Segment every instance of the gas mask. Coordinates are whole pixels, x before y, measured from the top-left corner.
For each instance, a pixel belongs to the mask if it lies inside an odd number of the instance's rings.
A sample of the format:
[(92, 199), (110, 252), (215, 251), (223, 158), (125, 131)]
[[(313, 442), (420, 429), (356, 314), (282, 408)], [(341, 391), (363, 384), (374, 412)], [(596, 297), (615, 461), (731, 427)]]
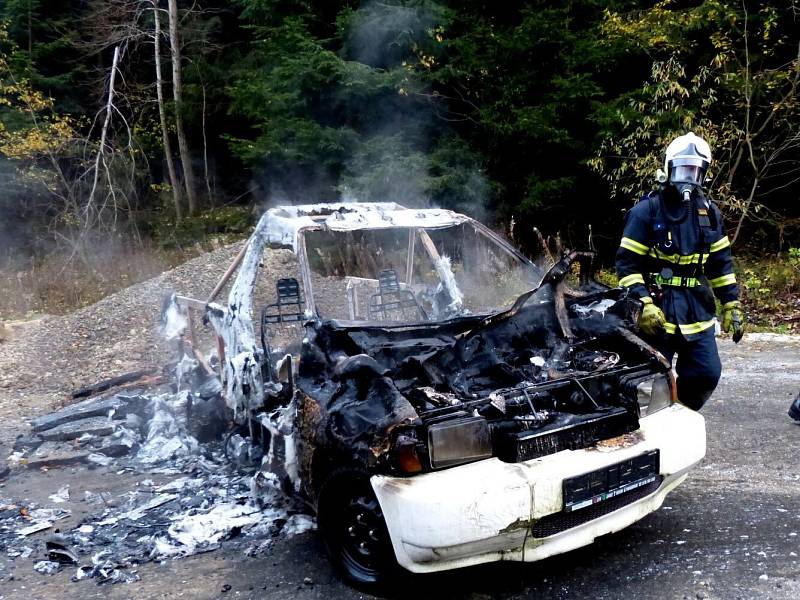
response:
[(706, 168), (693, 164), (676, 164), (684, 161), (680, 159), (674, 159), (669, 174), (669, 181), (678, 191), (684, 201), (688, 200), (693, 194), (694, 190), (701, 188), (705, 178)]
[(668, 183), (675, 187), (683, 203), (683, 212), (677, 219), (670, 218), (669, 220), (675, 222), (682, 222), (688, 216), (692, 198), (695, 194), (696, 190), (700, 190), (711, 162), (711, 151), (709, 145), (701, 138), (690, 132), (675, 139), (667, 148), (665, 159), (665, 170), (668, 175)]

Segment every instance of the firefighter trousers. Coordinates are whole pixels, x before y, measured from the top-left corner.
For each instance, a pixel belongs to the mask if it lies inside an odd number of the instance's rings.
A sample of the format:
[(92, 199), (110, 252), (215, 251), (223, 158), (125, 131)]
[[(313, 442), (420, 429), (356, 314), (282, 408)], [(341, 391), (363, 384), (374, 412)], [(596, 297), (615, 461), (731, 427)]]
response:
[(713, 327), (693, 336), (687, 340), (679, 331), (673, 334), (667, 334), (655, 340), (651, 338), (647, 340), (671, 362), (677, 353), (675, 368), (677, 375), (677, 394), (681, 403), (694, 410), (698, 410), (706, 403), (718, 384), (721, 374), (721, 365)]

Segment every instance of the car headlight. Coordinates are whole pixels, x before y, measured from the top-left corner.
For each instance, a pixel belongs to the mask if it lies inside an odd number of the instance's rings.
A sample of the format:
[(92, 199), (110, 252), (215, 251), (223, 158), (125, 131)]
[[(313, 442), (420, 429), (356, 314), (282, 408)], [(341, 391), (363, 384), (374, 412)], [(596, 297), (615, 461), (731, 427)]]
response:
[(663, 374), (652, 378), (647, 379), (638, 383), (636, 387), (636, 394), (640, 413), (640, 417), (645, 417), (671, 405), (675, 401), (674, 392), (674, 383), (671, 374)]
[(490, 429), (485, 418), (476, 416), (453, 419), (430, 425), (428, 429), (428, 445), (431, 467), (435, 469), (448, 467), (492, 457), (492, 446)]

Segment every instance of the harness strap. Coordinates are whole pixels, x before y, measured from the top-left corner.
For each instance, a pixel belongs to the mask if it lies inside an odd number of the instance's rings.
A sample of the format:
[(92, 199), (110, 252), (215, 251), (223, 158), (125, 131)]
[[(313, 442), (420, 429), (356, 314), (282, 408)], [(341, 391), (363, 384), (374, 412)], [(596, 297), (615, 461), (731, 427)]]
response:
[[(697, 251), (698, 259), (694, 266), (694, 275), (700, 277), (704, 275), (703, 263), (711, 251), (711, 244), (705, 241), (711, 236), (705, 236), (705, 231), (716, 231), (717, 227), (717, 222), (716, 215), (709, 200), (700, 191), (700, 197), (695, 199), (696, 208), (698, 220), (698, 246)], [(702, 204), (697, 204), (699, 199)]]
[(660, 285), (666, 285), (676, 287), (696, 287), (702, 285), (699, 279), (695, 277), (682, 277), (680, 276), (664, 277), (659, 273), (650, 273), (650, 280)]

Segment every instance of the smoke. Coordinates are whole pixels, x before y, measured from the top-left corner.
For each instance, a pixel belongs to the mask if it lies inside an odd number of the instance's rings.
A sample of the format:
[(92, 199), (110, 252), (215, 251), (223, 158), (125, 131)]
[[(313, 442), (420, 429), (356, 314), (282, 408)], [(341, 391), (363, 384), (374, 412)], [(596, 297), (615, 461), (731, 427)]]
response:
[(303, 118), (311, 118), (315, 123), (307, 129), (317, 135), (318, 161), (310, 162), (305, 155), (298, 161), (283, 161), (288, 168), (266, 168), (253, 181), (267, 199), (260, 208), (284, 204), (332, 201), (341, 199), (376, 202), (395, 202), (413, 208), (433, 207), (450, 208), (482, 220), (486, 215), (485, 206), (492, 191), (481, 168), (482, 158), (455, 134), (449, 115), (445, 96), (436, 94), (424, 74), (428, 68), (435, 69), (443, 47), (442, 31), (446, 28), (447, 13), (438, 3), (373, 0), (339, 13), (339, 37), (341, 44), (336, 53), (336, 78), (329, 90), (322, 84), (308, 94), (310, 110), (303, 109)]
[(366, 3), (351, 15), (349, 31), (344, 44), (345, 54), (353, 60), (380, 69), (391, 69), (409, 58), (410, 51), (419, 39), (438, 24), (437, 16), (433, 14), (431, 5), (406, 6), (401, 4), (391, 4), (384, 1), (375, 0)]
[(19, 169), (15, 162), (0, 155), (0, 290), (0, 320), (17, 318), (35, 309), (42, 299), (50, 298), (41, 287), (34, 272), (35, 257), (44, 255), (52, 251), (56, 243), (47, 230), (47, 226), (52, 217), (48, 212), (48, 191), (40, 180)]
[(47, 192), (40, 183), (22, 176), (18, 171), (14, 163), (0, 156), (0, 268), (8, 267), (10, 263), (15, 262), (18, 258), (26, 256), (37, 245), (36, 226), (41, 220), (39, 201), (42, 194)]
[[(412, 207), (430, 207), (428, 174), (430, 169), (428, 150), (432, 114), (430, 110), (412, 94), (399, 92), (405, 88), (396, 89), (396, 82), (390, 80), (391, 89), (374, 108), (362, 107), (370, 114), (369, 125), (362, 133), (362, 141), (346, 161), (338, 189), (349, 197), (372, 201), (392, 201)], [(423, 7), (412, 7), (375, 1), (365, 3), (351, 14), (346, 30), (343, 47), (345, 57), (383, 73), (386, 80), (391, 72), (401, 73), (406, 62), (414, 59), (413, 51), (415, 40), (425, 36), (425, 31), (434, 25), (432, 15), (426, 14)], [(416, 84), (406, 82), (412, 89)]]
[(430, 206), (430, 201), (428, 196), (430, 160), (426, 154), (413, 148), (403, 137), (401, 133), (378, 134), (369, 139), (347, 162), (347, 171), (343, 176), (338, 188), (344, 197), (374, 201), (396, 202), (408, 206), (418, 208)]
[(442, 8), (433, 3), (396, 4), (374, 1), (365, 4), (351, 16), (344, 45), (345, 56), (375, 69), (399, 73), (394, 98), (386, 98), (380, 107), (380, 118), (373, 120), (377, 125), (364, 133), (364, 141), (346, 162), (339, 189), (361, 199), (394, 201), (412, 207), (443, 207), (458, 210), (479, 218), (485, 216), (484, 206), (490, 189), (479, 167), (480, 159), (450, 131), (447, 121), (441, 117), (443, 98), (435, 95), (419, 76), (408, 70), (405, 66), (425, 61), (430, 65), (434, 64), (439, 42), (435, 33), (446, 20)]

